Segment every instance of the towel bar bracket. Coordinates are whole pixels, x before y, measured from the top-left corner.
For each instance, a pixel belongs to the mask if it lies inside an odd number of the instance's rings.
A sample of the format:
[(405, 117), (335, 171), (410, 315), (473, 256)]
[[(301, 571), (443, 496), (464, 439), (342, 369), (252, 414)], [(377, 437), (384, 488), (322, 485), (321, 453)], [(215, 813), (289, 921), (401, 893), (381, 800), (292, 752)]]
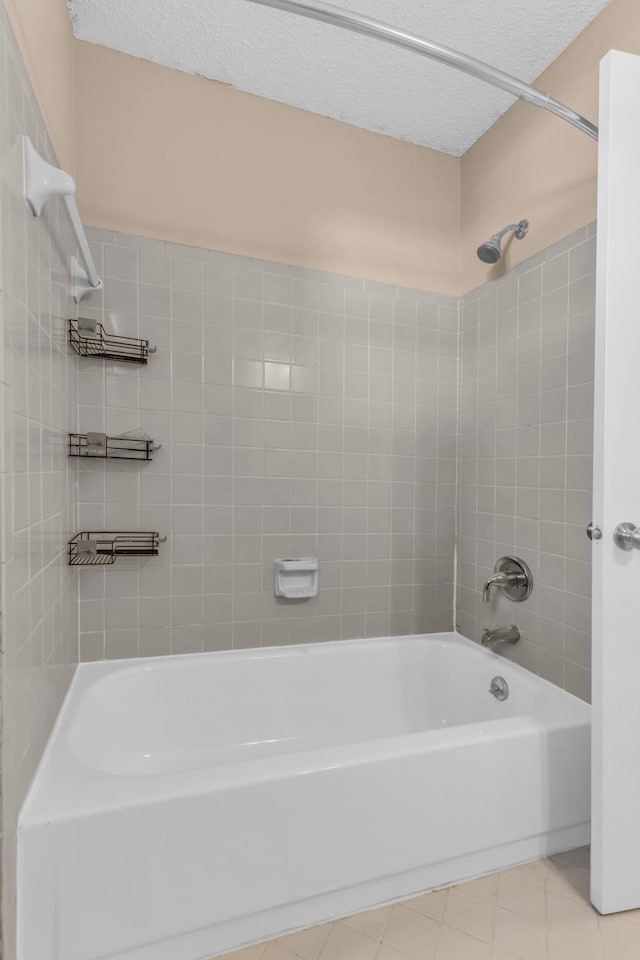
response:
[(71, 195), (75, 194), (75, 183), (72, 177), (64, 171), (50, 164), (41, 157), (34, 148), (30, 138), (24, 136), (24, 181), (25, 197), (33, 215), (38, 218), (46, 201), (54, 197)]
[(88, 274), (76, 257), (71, 257), (71, 287), (73, 299), (75, 303), (80, 303), (82, 299), (90, 293), (103, 289), (103, 282), (99, 279), (96, 285), (91, 284)]

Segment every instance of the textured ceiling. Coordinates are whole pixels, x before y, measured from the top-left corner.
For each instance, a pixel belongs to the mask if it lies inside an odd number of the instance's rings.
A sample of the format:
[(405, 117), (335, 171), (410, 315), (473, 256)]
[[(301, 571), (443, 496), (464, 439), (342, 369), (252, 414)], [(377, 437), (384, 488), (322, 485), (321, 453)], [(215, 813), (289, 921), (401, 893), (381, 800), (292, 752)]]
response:
[[(144, 59), (233, 85), (238, 89), (454, 155), (461, 155), (513, 103), (511, 96), (412, 53), (329, 26), (240, 0), (69, 0), (75, 37)], [(343, 5), (472, 55), (531, 83), (606, 6), (610, 0), (385, 0), (345, 0)]]

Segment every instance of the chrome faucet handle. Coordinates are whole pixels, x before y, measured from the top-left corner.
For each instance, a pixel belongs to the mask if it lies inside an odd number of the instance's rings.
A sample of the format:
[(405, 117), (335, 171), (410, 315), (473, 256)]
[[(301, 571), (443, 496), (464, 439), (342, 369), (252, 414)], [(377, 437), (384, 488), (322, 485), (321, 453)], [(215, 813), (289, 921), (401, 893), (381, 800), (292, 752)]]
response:
[(489, 603), (491, 587), (496, 586), (504, 596), (515, 602), (521, 602), (527, 599), (531, 595), (533, 588), (533, 577), (530, 569), (526, 563), (518, 557), (506, 556), (499, 559), (496, 563), (493, 574), (484, 585), (482, 593), (484, 603)]
[(490, 592), (492, 586), (502, 587), (507, 585), (507, 576), (503, 573), (492, 574), (483, 586), (483, 603), (490, 603)]

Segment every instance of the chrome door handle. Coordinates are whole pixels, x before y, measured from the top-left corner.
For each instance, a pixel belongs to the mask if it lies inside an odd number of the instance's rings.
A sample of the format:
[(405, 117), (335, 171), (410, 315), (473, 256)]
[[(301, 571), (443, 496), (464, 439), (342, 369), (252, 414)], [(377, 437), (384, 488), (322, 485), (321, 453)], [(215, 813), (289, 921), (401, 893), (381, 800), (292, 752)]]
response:
[(587, 525), (586, 531), (587, 535), (590, 540), (595, 541), (602, 539), (602, 530), (591, 522)]
[(635, 547), (640, 549), (640, 528), (636, 527), (633, 523), (625, 522), (617, 525), (614, 531), (614, 541), (619, 548), (626, 550), (630, 550)]

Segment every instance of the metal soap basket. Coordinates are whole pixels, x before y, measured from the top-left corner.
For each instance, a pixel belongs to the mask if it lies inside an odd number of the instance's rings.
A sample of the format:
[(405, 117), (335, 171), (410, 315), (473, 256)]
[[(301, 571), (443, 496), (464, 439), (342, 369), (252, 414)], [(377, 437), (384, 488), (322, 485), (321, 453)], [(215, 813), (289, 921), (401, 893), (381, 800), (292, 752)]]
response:
[(155, 452), (161, 448), (161, 444), (156, 443), (153, 439), (143, 436), (137, 436), (135, 431), (130, 434), (125, 434), (118, 436), (109, 436), (103, 433), (91, 432), (84, 434), (75, 433), (69, 434), (69, 444), (68, 453), (70, 457), (87, 458), (151, 461)]
[(158, 532), (84, 531), (74, 536), (69, 542), (68, 547), (69, 565), (79, 566), (112, 565), (119, 558), (155, 557), (159, 555), (159, 545), (167, 540), (166, 536), (161, 537)]
[(69, 342), (74, 351), (81, 357), (85, 357), (142, 364), (147, 364), (149, 355), (155, 353), (157, 348), (150, 345), (149, 340), (145, 339), (115, 335), (107, 332), (102, 324), (96, 320), (85, 318), (69, 319), (68, 326)]

